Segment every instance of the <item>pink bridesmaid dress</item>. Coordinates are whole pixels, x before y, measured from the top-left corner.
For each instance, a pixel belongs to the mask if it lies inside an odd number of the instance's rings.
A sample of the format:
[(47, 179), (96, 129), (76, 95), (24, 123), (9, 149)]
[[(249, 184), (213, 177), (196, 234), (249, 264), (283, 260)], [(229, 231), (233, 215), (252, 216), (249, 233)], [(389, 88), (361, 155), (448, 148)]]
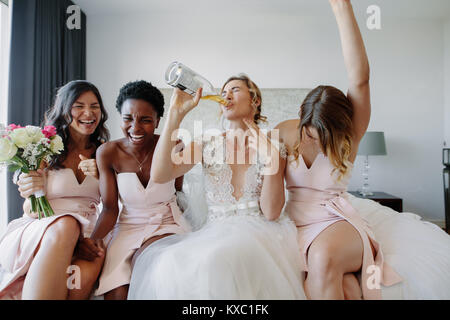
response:
[(21, 218), (11, 221), (0, 239), (0, 299), (20, 299), (25, 276), (33, 260), (35, 252), (46, 230), (55, 220), (64, 216), (73, 216), (80, 224), (82, 234), (87, 238), (92, 231), (98, 216), (97, 206), (100, 202), (99, 185), (98, 180), (91, 176), (86, 176), (81, 185), (77, 180), (72, 169), (66, 168), (57, 170), (47, 170), (46, 195), (56, 215), (39, 220), (26, 214)]
[[(334, 168), (329, 159), (323, 153), (319, 153), (309, 169), (300, 154), (297, 162), (293, 155), (289, 155), (286, 170), (286, 187), (288, 191), (288, 200), (286, 204), (285, 211), (296, 224), (298, 232), (298, 240), (304, 263), (304, 271), (308, 271), (307, 254), (308, 249), (314, 239), (326, 228), (336, 222), (344, 220), (350, 223), (359, 233), (363, 242), (364, 250), (361, 277), (361, 285), (364, 299), (381, 299), (381, 289), (376, 285), (368, 285), (371, 281), (370, 277), (375, 271), (374, 265), (378, 267), (381, 283), (386, 286), (394, 285), (402, 280), (394, 270), (383, 261), (383, 255), (379, 245), (375, 239), (372, 231), (366, 222), (348, 201), (346, 193), (352, 167), (346, 175), (337, 181), (338, 172)], [(372, 252), (371, 245), (373, 246), (375, 252)]]
[(123, 205), (117, 222), (111, 233), (111, 239), (108, 244), (105, 262), (99, 281), (99, 286), (94, 295), (99, 296), (116, 288), (130, 283), (131, 275), (131, 263), (134, 253), (149, 239), (158, 235), (186, 233), (191, 230), (190, 225), (184, 217), (176, 202), (174, 180), (163, 184), (154, 183), (151, 179), (145, 189), (135, 172), (116, 173), (120, 201)]

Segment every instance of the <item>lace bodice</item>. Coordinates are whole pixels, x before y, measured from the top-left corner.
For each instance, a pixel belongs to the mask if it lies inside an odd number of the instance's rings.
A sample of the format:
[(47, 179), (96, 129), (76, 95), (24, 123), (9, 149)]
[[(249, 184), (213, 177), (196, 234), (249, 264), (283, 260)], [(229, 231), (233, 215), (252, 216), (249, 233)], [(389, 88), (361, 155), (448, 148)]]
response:
[(226, 161), (226, 145), (224, 136), (215, 136), (210, 140), (202, 143), (203, 162), (202, 164), (204, 181), (205, 183), (206, 201), (208, 206), (208, 220), (214, 220), (218, 218), (223, 218), (231, 216), (242, 215), (261, 216), (259, 201), (261, 195), (264, 165), (259, 157), (250, 165), (245, 173), (244, 184), (242, 188), (242, 195), (238, 200), (233, 196), (234, 188), (231, 182), (233, 173), (231, 167)]

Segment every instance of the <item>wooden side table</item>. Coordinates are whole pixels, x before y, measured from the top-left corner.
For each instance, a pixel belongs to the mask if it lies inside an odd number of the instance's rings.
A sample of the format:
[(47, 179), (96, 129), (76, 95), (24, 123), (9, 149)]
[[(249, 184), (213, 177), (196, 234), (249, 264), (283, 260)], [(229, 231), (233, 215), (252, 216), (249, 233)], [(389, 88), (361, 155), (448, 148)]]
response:
[(402, 212), (403, 210), (403, 201), (402, 199), (387, 193), (381, 192), (373, 192), (373, 195), (364, 197), (356, 191), (348, 191), (348, 193), (360, 198), (373, 200), (381, 204), (381, 205), (389, 207), (398, 212)]

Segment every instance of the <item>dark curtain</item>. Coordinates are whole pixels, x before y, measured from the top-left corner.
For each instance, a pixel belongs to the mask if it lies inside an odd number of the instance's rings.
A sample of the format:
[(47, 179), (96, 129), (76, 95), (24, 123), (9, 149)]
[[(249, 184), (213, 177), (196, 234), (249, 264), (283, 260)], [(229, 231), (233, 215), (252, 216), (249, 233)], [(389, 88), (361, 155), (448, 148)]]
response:
[[(12, 5), (11, 46), (9, 84), (8, 123), (27, 125), (41, 125), (44, 119), (45, 112), (52, 104), (57, 89), (69, 81), (79, 79), (84, 80), (86, 73), (86, 16), (81, 11), (81, 28), (70, 30), (65, 23), (73, 13), (67, 13), (67, 8), (75, 3), (68, 0), (13, 0)], [(23, 201), (17, 190), (17, 186), (12, 183), (12, 173), (8, 179), (8, 221), (22, 216), (23, 212), (22, 207)]]

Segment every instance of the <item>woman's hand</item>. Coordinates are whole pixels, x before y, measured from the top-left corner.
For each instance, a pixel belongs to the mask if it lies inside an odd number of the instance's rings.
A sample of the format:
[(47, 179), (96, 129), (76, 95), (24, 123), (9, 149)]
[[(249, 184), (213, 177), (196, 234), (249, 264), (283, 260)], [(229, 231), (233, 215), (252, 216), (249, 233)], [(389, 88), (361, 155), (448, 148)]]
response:
[(87, 176), (89, 175), (94, 177), (94, 178), (98, 179), (98, 171), (97, 164), (95, 159), (89, 159), (84, 156), (80, 154), (79, 156), (81, 160), (78, 166), (78, 170), (79, 169)]
[(17, 184), (19, 187), (18, 189), (20, 193), (21, 197), (27, 199), (38, 191), (45, 191), (45, 173), (41, 168), (36, 171), (29, 171), (29, 173), (24, 173), (20, 174)]
[(253, 121), (248, 119), (244, 119), (243, 121), (249, 129), (251, 135), (249, 137), (249, 147), (258, 153), (259, 157), (263, 159), (262, 161), (265, 165), (264, 175), (272, 175), (278, 172), (280, 153), (278, 149), (272, 144), (270, 140), (260, 129)]
[(99, 257), (105, 256), (105, 250), (106, 250), (104, 245), (103, 240), (99, 239), (95, 240), (88, 238), (84, 238), (79, 241), (75, 250), (75, 254), (78, 258), (83, 260), (92, 261)]
[(173, 116), (179, 117), (179, 120), (182, 120), (188, 112), (190, 112), (193, 108), (197, 106), (202, 95), (202, 88), (199, 88), (196, 93), (195, 97), (193, 97), (189, 94), (183, 91), (178, 88), (175, 88), (172, 95), (170, 102), (170, 106), (169, 111)]
[(276, 146), (259, 128), (251, 119), (245, 119), (244, 122), (249, 129), (251, 135), (249, 137), (249, 147), (257, 151), (258, 155), (265, 160), (261, 161), (265, 164), (261, 174), (264, 176), (261, 192), (260, 201), (260, 207), (262, 212), (267, 219), (271, 221), (275, 220), (279, 218), (283, 207), (285, 203), (284, 174), (286, 161), (280, 156), (280, 152)]

